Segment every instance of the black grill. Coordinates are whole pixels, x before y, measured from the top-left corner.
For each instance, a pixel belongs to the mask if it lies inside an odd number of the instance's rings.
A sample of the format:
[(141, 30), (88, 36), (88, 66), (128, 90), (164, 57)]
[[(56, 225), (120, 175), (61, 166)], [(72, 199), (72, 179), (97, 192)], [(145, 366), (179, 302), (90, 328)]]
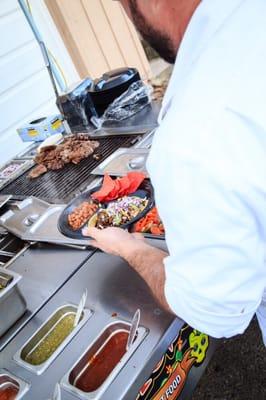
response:
[(66, 165), (62, 170), (56, 171), (50, 171), (45, 174), (44, 175), (32, 180), (27, 177), (29, 171), (28, 171), (4, 188), (0, 193), (3, 194), (10, 194), (14, 196), (14, 198), (19, 200), (31, 196), (35, 196), (50, 203), (67, 203), (76, 195), (81, 192), (91, 183), (95, 176), (90, 175), (91, 171), (116, 150), (121, 147), (131, 147), (137, 140), (137, 136), (131, 136), (114, 137), (99, 139), (100, 145), (95, 154), (101, 154), (101, 158), (99, 161), (95, 160), (92, 156), (82, 161), (77, 165), (71, 164)]

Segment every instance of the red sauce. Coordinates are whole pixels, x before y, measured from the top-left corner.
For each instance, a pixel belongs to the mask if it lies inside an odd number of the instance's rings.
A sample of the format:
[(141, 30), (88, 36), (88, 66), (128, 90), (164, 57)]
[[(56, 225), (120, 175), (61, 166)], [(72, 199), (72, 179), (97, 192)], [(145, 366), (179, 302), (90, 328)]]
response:
[(126, 352), (126, 347), (128, 336), (128, 332), (122, 332), (120, 331), (112, 336), (106, 343), (99, 353), (88, 361), (87, 367), (84, 371), (82, 375), (76, 380), (75, 385), (76, 387), (84, 392), (92, 392), (98, 389), (103, 383), (107, 378)]
[(1, 389), (0, 390), (0, 400), (15, 400), (17, 395), (19, 391), (19, 389), (13, 386), (8, 386), (8, 387)]

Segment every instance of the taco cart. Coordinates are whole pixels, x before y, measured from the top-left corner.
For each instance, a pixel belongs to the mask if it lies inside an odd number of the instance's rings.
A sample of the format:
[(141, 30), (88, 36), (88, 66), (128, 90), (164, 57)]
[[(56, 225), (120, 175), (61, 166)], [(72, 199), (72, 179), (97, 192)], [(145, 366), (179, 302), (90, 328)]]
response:
[[(2, 323), (0, 333), (0, 399), (52, 399), (56, 387), (57, 397), (65, 400), (78, 399), (134, 400), (189, 399), (214, 351), (216, 344), (211, 338), (193, 329), (160, 308), (153, 298), (147, 286), (133, 270), (121, 259), (105, 254), (90, 247), (90, 239), (86, 234), (86, 228), (91, 225), (103, 230), (107, 226), (118, 226), (133, 232), (141, 233), (156, 246), (166, 250), (163, 225), (156, 208), (153, 190), (145, 165), (153, 135), (150, 131), (144, 134), (119, 135), (98, 138), (80, 137), (65, 137), (59, 148), (53, 146), (39, 153), (33, 145), (13, 161), (26, 160), (31, 161), (29, 169), (16, 170), (14, 180), (10, 176), (0, 192), (0, 306)], [(131, 329), (138, 309), (139, 319), (135, 331)], [(78, 154), (75, 146), (81, 149)], [(8, 323), (5, 314), (11, 319)], [(78, 141), (87, 143), (82, 146)]]

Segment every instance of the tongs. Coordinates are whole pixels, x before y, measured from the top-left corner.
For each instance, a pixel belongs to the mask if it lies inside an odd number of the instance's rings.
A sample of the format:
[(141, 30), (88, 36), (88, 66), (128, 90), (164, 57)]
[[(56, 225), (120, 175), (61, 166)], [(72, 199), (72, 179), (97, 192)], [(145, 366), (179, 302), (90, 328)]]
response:
[(137, 309), (132, 319), (130, 329), (126, 346), (126, 351), (128, 351), (131, 347), (135, 340), (139, 325), (140, 319), (140, 311), (141, 310)]
[(87, 297), (87, 289), (86, 289), (82, 296), (77, 309), (76, 315), (74, 321), (74, 328), (78, 325), (80, 318), (84, 309)]

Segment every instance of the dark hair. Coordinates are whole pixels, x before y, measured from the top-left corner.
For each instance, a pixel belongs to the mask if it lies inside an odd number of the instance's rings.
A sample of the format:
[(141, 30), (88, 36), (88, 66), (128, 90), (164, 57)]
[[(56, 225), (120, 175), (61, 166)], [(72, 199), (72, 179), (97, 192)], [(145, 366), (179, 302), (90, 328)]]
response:
[(176, 51), (173, 47), (173, 45), (170, 39), (167, 34), (159, 31), (154, 27), (150, 25), (138, 7), (137, 0), (129, 0), (129, 5), (132, 17), (133, 22), (145, 41), (149, 43), (152, 48), (163, 58), (170, 63), (174, 63), (176, 56)]

